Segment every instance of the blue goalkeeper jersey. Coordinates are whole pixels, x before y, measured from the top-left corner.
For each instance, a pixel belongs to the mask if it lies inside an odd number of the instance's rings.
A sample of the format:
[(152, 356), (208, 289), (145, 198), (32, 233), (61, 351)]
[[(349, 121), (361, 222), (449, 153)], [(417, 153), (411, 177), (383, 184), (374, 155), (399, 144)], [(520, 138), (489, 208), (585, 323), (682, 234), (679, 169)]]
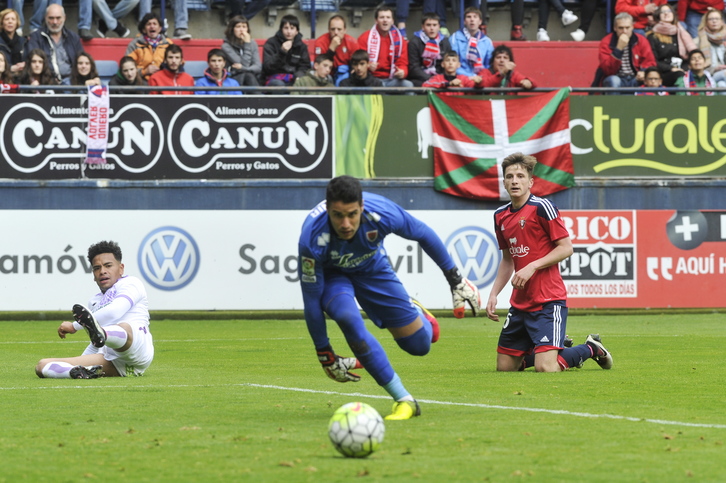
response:
[(351, 240), (343, 240), (337, 237), (329, 222), (325, 201), (318, 204), (308, 215), (304, 222), (299, 242), (299, 273), (303, 296), (305, 316), (309, 331), (317, 348), (328, 346), (325, 318), (321, 300), (325, 286), (325, 273), (341, 273), (348, 276), (354, 276), (359, 281), (369, 274), (391, 273), (392, 278), (396, 278), (383, 245), (384, 238), (392, 233), (407, 239), (417, 241), (425, 251), (442, 270), (451, 270), (455, 265), (438, 235), (428, 226), (405, 211), (402, 207), (382, 196), (364, 192), (362, 219), (358, 230)]

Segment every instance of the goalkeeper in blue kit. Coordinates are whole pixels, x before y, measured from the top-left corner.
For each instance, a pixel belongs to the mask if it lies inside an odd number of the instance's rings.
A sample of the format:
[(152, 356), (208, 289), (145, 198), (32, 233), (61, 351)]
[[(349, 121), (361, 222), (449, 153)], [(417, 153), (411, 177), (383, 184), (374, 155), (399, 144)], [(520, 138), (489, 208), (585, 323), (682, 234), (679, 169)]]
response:
[[(382, 196), (363, 192), (358, 180), (349, 176), (341, 176), (331, 180), (327, 186), (326, 198), (309, 213), (303, 225), (299, 243), (299, 273), (304, 303), (304, 312), (308, 330), (313, 340), (319, 360), (328, 376), (338, 382), (359, 381), (360, 377), (349, 370), (363, 367), (394, 398), (393, 412), (385, 418), (389, 420), (401, 420), (420, 415), (420, 408), (392, 367), (380, 343), (366, 328), (355, 300), (377, 327), (388, 329), (401, 349), (411, 354), (421, 356), (428, 353), (432, 343), (438, 339), (439, 325), (432, 315), (409, 296), (390, 265), (383, 244), (384, 237), (392, 233), (419, 243), (422, 248), (443, 271), (452, 291), (455, 317), (463, 319), (468, 302), (474, 315), (478, 315), (481, 302), (478, 290), (471, 282), (463, 278), (440, 239), (432, 229), (406, 212), (403, 208)], [(355, 357), (347, 358), (336, 356), (328, 338), (325, 313), (337, 323)]]

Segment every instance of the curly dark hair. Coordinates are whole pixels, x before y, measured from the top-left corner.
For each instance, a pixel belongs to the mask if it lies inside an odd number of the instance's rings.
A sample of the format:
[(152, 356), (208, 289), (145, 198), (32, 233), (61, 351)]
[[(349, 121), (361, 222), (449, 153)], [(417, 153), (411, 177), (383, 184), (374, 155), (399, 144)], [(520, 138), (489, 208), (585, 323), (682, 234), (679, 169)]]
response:
[(163, 33), (165, 34), (164, 24), (159, 14), (153, 11), (150, 11), (142, 17), (138, 24), (138, 29), (141, 34), (146, 34), (145, 29), (146, 31), (146, 25), (150, 20), (154, 19), (158, 22), (161, 27)]
[(117, 243), (113, 241), (102, 241), (92, 245), (88, 248), (88, 252), (87, 256), (89, 263), (93, 264), (93, 259), (97, 256), (101, 254), (107, 253), (111, 253), (118, 262), (122, 262), (122, 253), (121, 249)]

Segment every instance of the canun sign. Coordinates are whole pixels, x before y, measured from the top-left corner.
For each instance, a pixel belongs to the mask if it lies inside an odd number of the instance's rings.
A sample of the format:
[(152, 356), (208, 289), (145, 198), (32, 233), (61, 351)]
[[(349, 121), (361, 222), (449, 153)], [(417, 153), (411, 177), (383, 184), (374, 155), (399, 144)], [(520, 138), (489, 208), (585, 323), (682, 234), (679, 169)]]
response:
[(88, 113), (84, 96), (18, 96), (3, 97), (3, 111), (0, 115), (0, 178), (51, 179), (81, 178), (148, 179), (190, 179), (270, 178), (275, 179), (330, 178), (333, 172), (332, 164), (333, 156), (332, 98), (320, 96), (303, 100), (297, 97), (249, 96), (197, 96), (181, 99), (176, 96), (113, 96), (110, 101), (106, 163), (85, 165)]

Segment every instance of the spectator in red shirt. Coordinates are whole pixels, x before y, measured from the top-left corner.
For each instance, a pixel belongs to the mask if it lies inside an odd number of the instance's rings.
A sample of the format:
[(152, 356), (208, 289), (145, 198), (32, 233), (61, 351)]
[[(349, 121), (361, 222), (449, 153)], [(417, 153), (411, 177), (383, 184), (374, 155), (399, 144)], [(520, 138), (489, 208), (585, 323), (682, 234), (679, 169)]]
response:
[(371, 30), (364, 32), (358, 39), (359, 46), (368, 52), (370, 62), (369, 67), (374, 76), (382, 80), (384, 87), (413, 87), (413, 83), (405, 78), (408, 76), (408, 49), (407, 40), (393, 24), (393, 12), (391, 7), (385, 5), (376, 9), (375, 14), (376, 23)]
[[(423, 87), (427, 87), (441, 89), (445, 89), (453, 87), (471, 88), (482, 86), (482, 79), (479, 77), (477, 82), (462, 74), (457, 74), (457, 70), (461, 66), (458, 54), (454, 51), (449, 51), (444, 54), (441, 64), (444, 73), (434, 75), (423, 83)], [(460, 95), (465, 94), (462, 92), (450, 92), (445, 95)]]
[(354, 37), (347, 35), (346, 30), (347, 27), (345, 19), (342, 15), (336, 14), (329, 19), (328, 26), (328, 32), (316, 38), (314, 52), (316, 56), (330, 52), (333, 56), (333, 66), (332, 75), (337, 85), (349, 75), (349, 66), (353, 53), (359, 49), (358, 41)]
[(516, 65), (514, 61), (512, 50), (507, 46), (502, 44), (496, 47), (493, 52), (493, 59), (489, 70), (481, 71), (483, 78), (483, 85), (486, 87), (520, 87), (526, 90), (532, 89), (536, 86), (533, 80), (518, 71), (515, 71)]
[(649, 41), (643, 36), (633, 32), (633, 20), (630, 14), (623, 12), (615, 17), (614, 32), (607, 35), (601, 40), (599, 47), (599, 66), (593, 86), (599, 86), (616, 88), (623, 87), (635, 87), (643, 83), (645, 69), (657, 65)]
[(617, 0), (615, 7), (615, 11), (616, 15), (625, 11), (632, 16), (633, 20), (634, 32), (645, 36), (645, 31), (649, 29), (655, 22), (653, 18), (653, 14), (658, 6), (666, 4), (668, 0)]
[[(195, 82), (192, 76), (186, 73), (181, 70), (183, 63), (183, 55), (181, 47), (175, 44), (170, 44), (165, 52), (165, 58), (161, 68), (149, 78), (148, 86), (171, 86), (175, 87), (184, 86), (194, 86)], [(192, 91), (176, 90), (153, 92), (154, 94), (175, 95), (185, 95), (192, 94)]]

